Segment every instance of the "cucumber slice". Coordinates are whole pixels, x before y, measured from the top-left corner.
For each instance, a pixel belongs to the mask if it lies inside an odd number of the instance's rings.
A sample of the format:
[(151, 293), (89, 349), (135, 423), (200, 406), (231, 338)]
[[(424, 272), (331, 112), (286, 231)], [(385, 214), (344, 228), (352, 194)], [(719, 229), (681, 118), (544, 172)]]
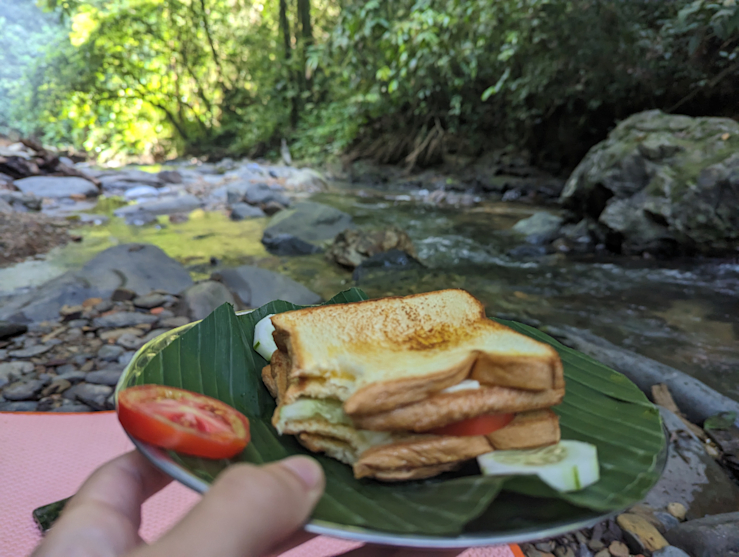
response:
[(272, 355), (277, 349), (272, 334), (275, 329), (271, 321), (271, 317), (275, 314), (270, 314), (258, 322), (255, 327), (253, 348), (257, 352), (269, 362), (271, 359)]
[(587, 443), (570, 440), (564, 440), (555, 445), (529, 450), (507, 450), (495, 451), (476, 457), (484, 475), (500, 476), (521, 475), (536, 475), (549, 486), (558, 491), (565, 492), (580, 490), (600, 480), (596, 446)]

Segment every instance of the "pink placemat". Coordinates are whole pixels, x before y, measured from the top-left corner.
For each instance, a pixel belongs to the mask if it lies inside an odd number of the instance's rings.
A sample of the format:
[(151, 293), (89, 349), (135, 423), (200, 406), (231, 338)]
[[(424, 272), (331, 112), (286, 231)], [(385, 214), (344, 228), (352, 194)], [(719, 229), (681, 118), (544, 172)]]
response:
[[(22, 557), (28, 555), (42, 538), (32, 518), (32, 511), (36, 508), (72, 495), (95, 468), (105, 462), (134, 448), (120, 427), (114, 412), (74, 414), (24, 413), (0, 413), (0, 525), (0, 557)], [(199, 500), (199, 495), (178, 483), (174, 482), (143, 504), (141, 536), (148, 541), (155, 540), (166, 531)], [(280, 557), (334, 557), (358, 548), (363, 544), (323, 536), (319, 536), (285, 553)], [(517, 546), (497, 546), (471, 549), (461, 552), (459, 557), (518, 557), (522, 555)]]

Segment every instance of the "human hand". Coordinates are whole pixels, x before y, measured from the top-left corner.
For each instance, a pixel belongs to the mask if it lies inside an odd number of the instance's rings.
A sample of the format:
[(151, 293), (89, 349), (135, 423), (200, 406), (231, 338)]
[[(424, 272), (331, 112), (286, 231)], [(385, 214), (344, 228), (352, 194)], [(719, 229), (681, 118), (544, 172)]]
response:
[(139, 535), (142, 503), (169, 483), (171, 479), (153, 466), (136, 450), (115, 459), (96, 470), (67, 504), (64, 512), (31, 557), (159, 557), (166, 556), (189, 557), (257, 557), (282, 544), (304, 523), (322, 494), (325, 480), (320, 465), (306, 457), (295, 457), (260, 467), (242, 464), (232, 466), (219, 476), (211, 488), (187, 515), (165, 535), (152, 545), (145, 545)]

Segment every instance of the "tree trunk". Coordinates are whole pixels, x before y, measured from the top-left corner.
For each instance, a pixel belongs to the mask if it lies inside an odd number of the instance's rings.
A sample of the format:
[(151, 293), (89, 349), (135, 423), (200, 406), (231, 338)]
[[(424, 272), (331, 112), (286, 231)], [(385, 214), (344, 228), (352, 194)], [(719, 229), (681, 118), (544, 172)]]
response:
[(289, 60), (291, 56), (291, 41), (289, 25), (287, 14), (287, 4), (286, 0), (279, 0), (279, 25), (283, 35), (284, 47), (284, 54), (285, 60)]
[(310, 0), (298, 0), (298, 7), (299, 15), (302, 26), (302, 35), (304, 47), (310, 46), (313, 42), (312, 27), (310, 11), (311, 7), (310, 4)]

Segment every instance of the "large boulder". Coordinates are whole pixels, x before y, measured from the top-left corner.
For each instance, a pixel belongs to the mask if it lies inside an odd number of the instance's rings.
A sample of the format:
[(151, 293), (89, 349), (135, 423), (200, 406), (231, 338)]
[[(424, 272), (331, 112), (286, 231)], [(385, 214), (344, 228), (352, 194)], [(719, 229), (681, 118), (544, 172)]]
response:
[(323, 191), (327, 188), (327, 183), (324, 177), (316, 171), (311, 169), (302, 169), (296, 171), (289, 176), (285, 183), (286, 187), (291, 190), (314, 193), (314, 192)]
[(577, 215), (599, 223), (606, 245), (613, 250), (626, 253), (659, 252), (670, 254), (699, 252), (708, 253), (726, 253), (739, 247), (739, 122), (726, 118), (696, 118), (666, 114), (656, 110), (636, 114), (621, 122), (604, 141), (592, 148), (570, 177), (560, 198), (561, 203)]
[(281, 274), (257, 267), (245, 265), (234, 269), (226, 269), (214, 274), (213, 278), (225, 284), (238, 298), (242, 306), (247, 308), (254, 307), (259, 307), (271, 301), (278, 299), (302, 305), (310, 305), (322, 302), (321, 297), (301, 284)]
[(381, 230), (355, 230), (349, 229), (338, 234), (327, 252), (327, 257), (342, 266), (352, 269), (357, 267), (370, 257), (380, 253), (395, 249), (406, 253), (417, 258), (416, 251), (408, 234), (396, 226)]
[(276, 203), (284, 207), (290, 206), (290, 199), (282, 192), (282, 188), (278, 186), (271, 186), (263, 182), (253, 183), (246, 181), (240, 181), (228, 185), (227, 190), (227, 200), (229, 204), (235, 204), (243, 201), (251, 205), (262, 207), (267, 204), (272, 203)]
[(90, 297), (109, 298), (116, 289), (125, 288), (142, 297), (156, 290), (177, 293), (191, 286), (193, 282), (189, 274), (180, 263), (167, 256), (160, 248), (152, 245), (124, 244), (103, 251), (77, 271), (71, 271), (46, 283), (35, 290), (13, 298), (0, 309), (0, 319), (19, 323), (36, 322), (57, 318), (62, 305), (77, 305)]
[(30, 194), (40, 198), (67, 198), (73, 196), (81, 196), (90, 197), (97, 196), (99, 192), (98, 188), (91, 182), (83, 178), (77, 177), (41, 176), (34, 176), (14, 181), (14, 185), (25, 194)]
[(335, 208), (315, 202), (302, 202), (294, 205), (289, 209), (281, 211), (271, 218), (263, 234), (262, 242), (270, 253), (278, 255), (301, 255), (319, 251), (324, 242), (332, 239), (339, 233), (354, 226), (351, 216)]
[(700, 519), (688, 521), (668, 530), (665, 536), (670, 543), (686, 551), (693, 557), (730, 557), (739, 556), (739, 512), (726, 513), (708, 516)]

